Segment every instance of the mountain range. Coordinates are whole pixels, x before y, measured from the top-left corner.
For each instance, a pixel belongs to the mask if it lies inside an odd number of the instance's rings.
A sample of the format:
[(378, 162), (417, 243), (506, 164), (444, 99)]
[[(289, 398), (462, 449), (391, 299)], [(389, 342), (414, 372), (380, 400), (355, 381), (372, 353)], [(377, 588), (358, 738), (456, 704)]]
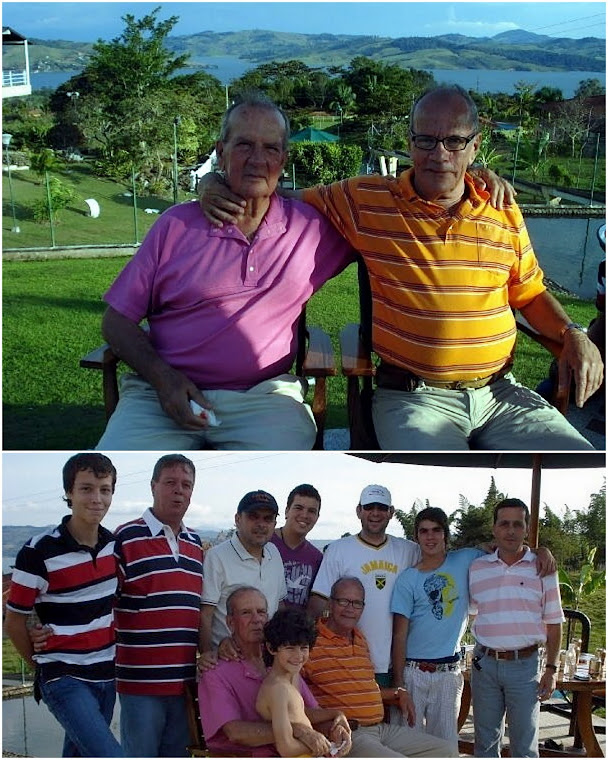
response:
[[(190, 35), (167, 37), (166, 47), (177, 54), (190, 53), (192, 66), (209, 57), (233, 57), (258, 65), (272, 61), (299, 60), (312, 67), (346, 66), (355, 56), (365, 56), (387, 63), (395, 63), (405, 68), (428, 69), (474, 69), (548, 71), (606, 71), (606, 40), (593, 37), (575, 39), (540, 35), (522, 30), (513, 30), (490, 37), (476, 38), (459, 35), (444, 35), (433, 37), (388, 37), (323, 34), (311, 35), (260, 30), (218, 33), (211, 31), (203, 31)], [(85, 65), (93, 49), (93, 44), (54, 40), (32, 39), (29, 51), (32, 71), (81, 70)], [(5, 50), (3, 55), (4, 67), (10, 67), (12, 57), (18, 55), (17, 50)]]
[[(9, 572), (9, 568), (13, 563), (18, 552), (21, 548), (31, 537), (42, 533), (55, 526), (16, 526), (10, 525), (2, 527), (2, 546), (3, 572)], [(203, 543), (209, 543), (213, 544), (225, 539), (228, 529), (216, 528), (192, 528), (200, 536)], [(319, 540), (321, 539), (311, 539), (311, 542), (321, 550), (334, 539)]]

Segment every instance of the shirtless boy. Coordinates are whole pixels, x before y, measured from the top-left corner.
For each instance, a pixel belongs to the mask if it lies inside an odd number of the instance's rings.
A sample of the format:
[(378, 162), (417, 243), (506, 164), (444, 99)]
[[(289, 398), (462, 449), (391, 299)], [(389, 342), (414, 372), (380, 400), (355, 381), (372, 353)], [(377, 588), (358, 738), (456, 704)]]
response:
[(294, 608), (279, 610), (264, 627), (265, 646), (264, 658), (270, 669), (260, 688), (256, 703), (256, 708), (261, 717), (272, 723), (275, 745), (281, 757), (310, 756), (308, 748), (293, 735), (292, 723), (303, 723), (313, 728), (306, 714), (304, 702), (298, 687), (301, 669), (308, 659), (310, 650), (316, 639), (316, 629), (314, 621), (302, 610)]

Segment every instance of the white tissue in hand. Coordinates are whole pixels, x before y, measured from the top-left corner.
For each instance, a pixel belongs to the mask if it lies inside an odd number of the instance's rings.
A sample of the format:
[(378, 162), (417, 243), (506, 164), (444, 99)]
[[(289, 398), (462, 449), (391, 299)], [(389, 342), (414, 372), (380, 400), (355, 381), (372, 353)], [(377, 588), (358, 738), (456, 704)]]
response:
[(337, 742), (332, 742), (330, 745), (330, 755), (333, 757), (339, 753), (346, 745), (346, 740), (344, 740), (339, 744), (335, 743)]
[(216, 419), (217, 417), (212, 409), (208, 409), (203, 407), (194, 400), (190, 400), (190, 404), (192, 411), (195, 415), (207, 420), (209, 426), (218, 426), (222, 423)]

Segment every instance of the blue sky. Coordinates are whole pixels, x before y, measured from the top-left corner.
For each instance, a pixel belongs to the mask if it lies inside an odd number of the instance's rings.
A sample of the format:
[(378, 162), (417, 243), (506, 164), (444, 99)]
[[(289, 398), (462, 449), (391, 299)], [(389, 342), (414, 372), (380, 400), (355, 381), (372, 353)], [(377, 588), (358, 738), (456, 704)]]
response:
[[(390, 489), (395, 507), (409, 510), (416, 499), (441, 507), (449, 514), (459, 507), (459, 494), (463, 494), (472, 504), (479, 504), (487, 494), (492, 474), (501, 492), (530, 502), (531, 474), (529, 470), (424, 467), (398, 464), (376, 464), (338, 452), (184, 452), (196, 463), (197, 475), (193, 497), (186, 521), (191, 527), (231, 528), (238, 501), (246, 492), (260, 488), (271, 492), (278, 501), (282, 521), (287, 495), (296, 484), (308, 482), (316, 486), (322, 497), (321, 517), (310, 537), (321, 540), (337, 538), (346, 531), (354, 533), (361, 528), (354, 511), (362, 488), (371, 483), (381, 483)], [(6, 452), (2, 455), (3, 475), (2, 524), (7, 525), (25, 525), (41, 526), (58, 522), (67, 511), (62, 501), (61, 468), (73, 452)], [(104, 522), (110, 529), (141, 515), (150, 504), (150, 478), (154, 464), (160, 455), (155, 452), (110, 452), (110, 456), (118, 471), (117, 487), (111, 508)], [(547, 503), (556, 514), (562, 515), (566, 504), (573, 510), (586, 510), (590, 495), (601, 489), (605, 474), (604, 470), (547, 470), (542, 473), (541, 504)], [(394, 520), (389, 530), (401, 536), (399, 524)]]
[(461, 34), (469, 36), (492, 36), (501, 32), (521, 28), (541, 34), (578, 38), (586, 36), (605, 37), (606, 10), (604, 2), (513, 2), (265, 2), (133, 2), (129, 3), (117, 2), (2, 2), (2, 22), (29, 37), (83, 41), (94, 41), (99, 38), (110, 39), (119, 35), (123, 27), (121, 17), (129, 12), (138, 18), (162, 4), (161, 19), (176, 14), (181, 20), (173, 31), (177, 36), (208, 30), (219, 32), (256, 29), (307, 33), (333, 33), (392, 37)]

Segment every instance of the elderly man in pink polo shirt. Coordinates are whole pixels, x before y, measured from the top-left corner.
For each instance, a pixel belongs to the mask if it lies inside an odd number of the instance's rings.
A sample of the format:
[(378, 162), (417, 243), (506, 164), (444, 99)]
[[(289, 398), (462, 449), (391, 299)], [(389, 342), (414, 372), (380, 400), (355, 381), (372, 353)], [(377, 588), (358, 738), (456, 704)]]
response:
[[(102, 333), (113, 349), (135, 372), (122, 378), (119, 403), (97, 448), (112, 450), (196, 449), (207, 446), (223, 449), (311, 449), (317, 432), (310, 408), (304, 404), (304, 380), (289, 374), (297, 349), (297, 322), (303, 306), (317, 289), (354, 259), (351, 248), (320, 213), (300, 201), (283, 199), (274, 192), (286, 161), (289, 124), (286, 115), (264, 96), (252, 95), (237, 102), (225, 114), (216, 151), (230, 189), (247, 200), (240, 220), (219, 230), (203, 217), (196, 201), (171, 207), (156, 221), (140, 248), (104, 296), (108, 307), (103, 319)], [(194, 412), (191, 401), (215, 413), (211, 416)], [(145, 318), (149, 323), (149, 334), (138, 325)]]

